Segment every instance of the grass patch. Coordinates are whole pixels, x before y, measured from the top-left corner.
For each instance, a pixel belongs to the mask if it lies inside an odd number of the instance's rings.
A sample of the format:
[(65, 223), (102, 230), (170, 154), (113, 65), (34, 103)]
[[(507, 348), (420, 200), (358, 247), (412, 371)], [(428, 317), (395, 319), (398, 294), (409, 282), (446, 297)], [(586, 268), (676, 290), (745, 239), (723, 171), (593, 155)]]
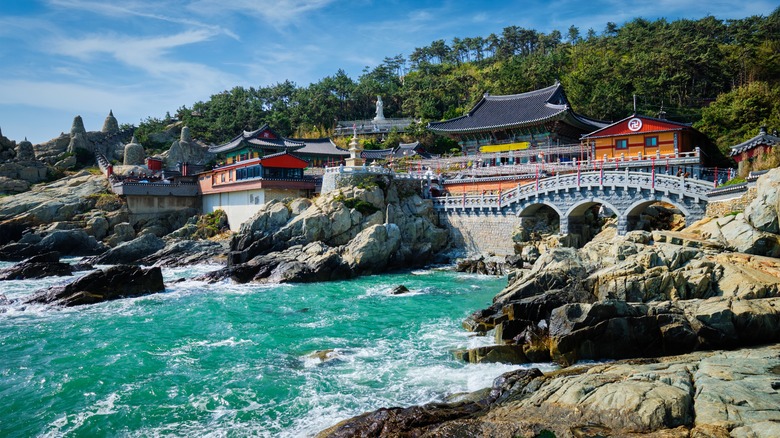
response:
[(354, 209), (358, 211), (364, 215), (370, 215), (378, 211), (379, 209), (371, 203), (355, 198), (347, 198), (342, 194), (340, 194), (334, 197), (334, 201), (340, 202), (344, 204), (347, 208)]
[(222, 210), (215, 210), (215, 211), (199, 217), (196, 223), (197, 230), (193, 236), (194, 238), (207, 239), (223, 233), (229, 230), (227, 214)]
[(720, 185), (720, 187), (723, 187), (735, 185), (744, 183), (747, 181), (743, 178), (739, 177), (736, 177), (732, 179), (727, 181)]

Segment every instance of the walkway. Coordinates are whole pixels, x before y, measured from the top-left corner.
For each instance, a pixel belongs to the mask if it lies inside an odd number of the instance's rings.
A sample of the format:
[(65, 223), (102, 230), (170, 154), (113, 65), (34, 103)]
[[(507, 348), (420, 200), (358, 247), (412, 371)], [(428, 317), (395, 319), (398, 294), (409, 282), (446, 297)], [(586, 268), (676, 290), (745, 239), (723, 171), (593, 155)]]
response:
[(602, 171), (579, 172), (542, 178), (529, 184), (519, 185), (495, 194), (448, 196), (434, 198), (434, 209), (455, 214), (470, 213), (507, 215), (512, 214), (518, 217), (532, 217), (541, 206), (548, 206), (558, 213), (560, 220), (560, 233), (569, 233), (569, 224), (579, 222), (590, 207), (601, 204), (613, 211), (618, 217), (618, 233), (625, 234), (648, 205), (658, 202), (665, 202), (681, 210), (689, 224), (704, 217), (709, 193), (713, 188), (713, 182), (649, 172), (632, 172), (627, 169), (620, 171)]

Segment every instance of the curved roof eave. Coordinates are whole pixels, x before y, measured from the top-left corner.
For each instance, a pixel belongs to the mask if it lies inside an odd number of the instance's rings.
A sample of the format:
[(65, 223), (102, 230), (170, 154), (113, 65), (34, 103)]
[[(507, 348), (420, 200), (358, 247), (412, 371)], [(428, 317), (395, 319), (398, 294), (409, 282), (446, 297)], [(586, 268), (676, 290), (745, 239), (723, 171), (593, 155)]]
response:
[(523, 123), (512, 123), (493, 125), (483, 126), (474, 128), (458, 129), (439, 129), (437, 130), (443, 132), (462, 133), (466, 133), (512, 128), (520, 128), (550, 121), (562, 118), (560, 115), (565, 113), (565, 109), (559, 112), (545, 117), (522, 122)]

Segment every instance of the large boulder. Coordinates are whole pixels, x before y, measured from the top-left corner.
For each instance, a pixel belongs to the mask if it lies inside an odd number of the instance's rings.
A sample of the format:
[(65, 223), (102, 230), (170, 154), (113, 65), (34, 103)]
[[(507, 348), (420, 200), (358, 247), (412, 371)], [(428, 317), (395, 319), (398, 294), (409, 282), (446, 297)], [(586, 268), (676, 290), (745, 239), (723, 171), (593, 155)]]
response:
[(167, 266), (171, 267), (180, 266), (186, 266), (196, 264), (224, 262), (225, 257), (228, 249), (227, 242), (222, 241), (200, 240), (190, 240), (186, 239), (178, 240), (170, 240), (166, 239), (165, 247), (136, 261), (143, 265)]
[(399, 228), (394, 224), (386, 225), (375, 225), (366, 229), (361, 232), (345, 247), (345, 251), (342, 257), (352, 270), (364, 273), (379, 272), (385, 268), (389, 263), (393, 254), (397, 251), (401, 243), (401, 234)]
[(568, 304), (553, 310), (550, 319), (550, 351), (553, 358), (566, 365), (585, 359), (616, 359), (636, 357), (654, 357), (679, 354), (697, 350), (728, 349), (738, 346), (753, 345), (780, 341), (780, 298), (741, 300), (714, 298), (706, 300), (693, 300), (639, 304), (616, 301), (599, 302), (591, 304)]
[(567, 288), (584, 277), (586, 273), (586, 266), (573, 248), (554, 248), (544, 254), (536, 261), (528, 274), (517, 278), (515, 282), (511, 284), (494, 297), (494, 303), (503, 304), (530, 296), (539, 295), (550, 289), (556, 289)]
[(55, 251), (63, 254), (78, 255), (93, 255), (103, 252), (106, 248), (92, 236), (88, 235), (83, 229), (73, 229), (69, 230), (55, 230), (45, 235), (37, 245), (41, 251)]
[(165, 247), (165, 242), (160, 238), (152, 234), (144, 234), (130, 241), (121, 243), (115, 247), (108, 250), (102, 254), (89, 260), (91, 264), (129, 264), (138, 263), (140, 259), (149, 256)]
[(136, 297), (164, 291), (164, 286), (161, 268), (155, 267), (146, 269), (137, 266), (117, 265), (104, 270), (98, 270), (87, 274), (64, 286), (57, 286), (35, 293), (32, 298), (25, 300), (24, 304), (50, 304), (66, 306), (75, 306), (96, 303), (124, 298)]
[(780, 168), (776, 168), (761, 176), (756, 183), (756, 197), (745, 209), (744, 213), (746, 221), (754, 228), (760, 231), (776, 234), (780, 233), (780, 228), (778, 225), (778, 209), (780, 200), (778, 197), (778, 190), (780, 190)]

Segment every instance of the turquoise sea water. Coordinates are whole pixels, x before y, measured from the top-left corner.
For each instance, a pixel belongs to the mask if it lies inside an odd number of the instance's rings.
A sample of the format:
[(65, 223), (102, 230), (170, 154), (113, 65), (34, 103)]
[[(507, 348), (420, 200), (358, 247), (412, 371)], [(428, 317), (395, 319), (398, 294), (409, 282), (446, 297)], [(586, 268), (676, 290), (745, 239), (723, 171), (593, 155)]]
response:
[[(464, 317), (476, 309), (484, 308), (505, 284), (505, 278), (464, 275), (445, 270), (428, 270), (368, 277), (342, 282), (295, 285), (238, 285), (227, 282), (211, 285), (196, 281), (170, 282), (214, 269), (206, 265), (184, 269), (164, 270), (167, 288), (165, 293), (73, 309), (13, 305), (0, 308), (0, 437), (55, 436), (309, 436), (344, 419), (381, 407), (404, 406), (442, 400), (449, 394), (488, 387), (496, 376), (518, 366), (502, 365), (466, 365), (453, 360), (451, 349), (489, 345), (491, 339), (471, 336), (459, 327)], [(68, 280), (56, 278), (46, 280), (1, 282), (0, 291), (10, 299), (24, 297), (36, 289)], [(333, 349), (327, 362), (308, 356), (315, 350)], [(394, 296), (388, 290), (401, 283), (412, 293)]]

